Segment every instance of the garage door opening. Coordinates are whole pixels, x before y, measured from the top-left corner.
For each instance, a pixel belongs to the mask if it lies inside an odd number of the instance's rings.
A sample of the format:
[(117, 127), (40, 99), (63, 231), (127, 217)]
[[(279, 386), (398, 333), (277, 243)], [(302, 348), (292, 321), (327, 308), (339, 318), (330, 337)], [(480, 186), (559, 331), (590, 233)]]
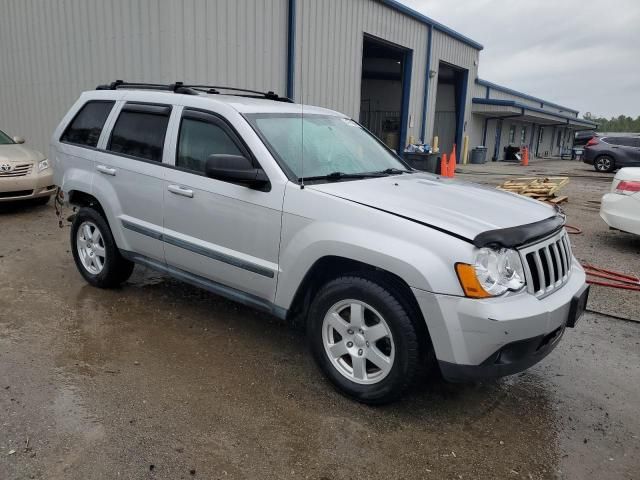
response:
[(406, 136), (409, 83), (411, 75), (411, 51), (390, 43), (365, 35), (363, 46), (360, 122), (390, 148), (400, 152), (404, 149), (404, 143)]
[[(434, 124), (434, 136), (438, 136), (440, 152), (452, 152), (453, 145), (461, 143), (464, 126), (464, 106), (466, 99), (466, 95), (468, 71), (456, 68), (440, 61), (438, 72), (438, 79), (436, 95), (436, 102)], [(459, 144), (456, 152), (460, 153)]]

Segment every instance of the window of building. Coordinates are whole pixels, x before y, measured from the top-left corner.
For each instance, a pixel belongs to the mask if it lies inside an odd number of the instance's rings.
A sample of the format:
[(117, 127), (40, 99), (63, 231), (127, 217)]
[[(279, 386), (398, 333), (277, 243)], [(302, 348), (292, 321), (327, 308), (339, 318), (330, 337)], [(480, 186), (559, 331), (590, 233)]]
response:
[(520, 141), (521, 145), (524, 145), (526, 142), (527, 127), (525, 126), (524, 125), (521, 129)]
[(60, 140), (62, 142), (91, 147), (96, 147), (98, 143), (103, 127), (110, 112), (115, 102), (111, 101), (90, 101), (84, 105), (71, 122), (63, 134)]
[(562, 130), (559, 130), (557, 136), (557, 147), (560, 147), (562, 138)]
[(509, 139), (508, 143), (510, 144), (514, 144), (515, 142), (515, 137), (516, 127), (515, 125), (511, 125), (510, 127), (509, 134)]
[(119, 116), (112, 131), (108, 149), (110, 151), (142, 159), (161, 162), (165, 137), (171, 109), (167, 106), (136, 104), (126, 104)]
[(207, 159), (210, 155), (217, 154), (244, 155), (236, 144), (223, 128), (217, 124), (192, 118), (183, 118), (180, 129), (176, 162), (176, 166), (200, 173), (204, 173)]

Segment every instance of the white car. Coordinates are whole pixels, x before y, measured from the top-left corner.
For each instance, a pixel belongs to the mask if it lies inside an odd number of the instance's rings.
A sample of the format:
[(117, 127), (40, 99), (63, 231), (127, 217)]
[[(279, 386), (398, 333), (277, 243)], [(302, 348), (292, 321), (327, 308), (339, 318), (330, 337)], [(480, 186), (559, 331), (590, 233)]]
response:
[(603, 196), (601, 204), (600, 215), (609, 227), (633, 234), (640, 235), (640, 167), (627, 167), (619, 170), (615, 176), (612, 184), (611, 191)]

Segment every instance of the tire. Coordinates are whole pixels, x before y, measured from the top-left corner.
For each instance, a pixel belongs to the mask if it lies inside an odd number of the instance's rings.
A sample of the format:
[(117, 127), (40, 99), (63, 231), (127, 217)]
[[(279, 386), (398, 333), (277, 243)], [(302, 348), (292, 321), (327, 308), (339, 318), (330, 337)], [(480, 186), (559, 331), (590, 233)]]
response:
[(307, 339), (315, 360), (319, 367), (337, 389), (342, 393), (360, 402), (373, 405), (388, 403), (400, 397), (413, 383), (420, 368), (420, 346), (418, 330), (400, 300), (391, 291), (375, 281), (357, 276), (344, 276), (329, 282), (320, 289), (310, 307), (307, 325)]
[(74, 260), (79, 271), (88, 283), (98, 288), (113, 288), (118, 286), (129, 278), (134, 268), (134, 264), (122, 257), (117, 247), (108, 224), (100, 212), (90, 207), (82, 207), (76, 215), (72, 223), (70, 239)]
[(603, 173), (608, 173), (613, 171), (615, 167), (615, 161), (611, 156), (607, 155), (603, 155), (596, 158), (594, 162), (594, 167), (596, 171)]

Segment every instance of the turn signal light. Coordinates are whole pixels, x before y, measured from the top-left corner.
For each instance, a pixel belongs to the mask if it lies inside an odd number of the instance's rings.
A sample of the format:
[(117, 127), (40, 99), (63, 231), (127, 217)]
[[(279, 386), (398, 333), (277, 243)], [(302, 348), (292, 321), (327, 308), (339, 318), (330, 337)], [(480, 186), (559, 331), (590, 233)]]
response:
[(640, 191), (640, 181), (621, 181), (615, 188), (616, 193), (628, 194), (632, 194)]
[(456, 272), (462, 288), (466, 296), (472, 298), (486, 298), (492, 296), (487, 292), (486, 292), (478, 280), (475, 270), (475, 266), (462, 263), (457, 263), (455, 266)]

